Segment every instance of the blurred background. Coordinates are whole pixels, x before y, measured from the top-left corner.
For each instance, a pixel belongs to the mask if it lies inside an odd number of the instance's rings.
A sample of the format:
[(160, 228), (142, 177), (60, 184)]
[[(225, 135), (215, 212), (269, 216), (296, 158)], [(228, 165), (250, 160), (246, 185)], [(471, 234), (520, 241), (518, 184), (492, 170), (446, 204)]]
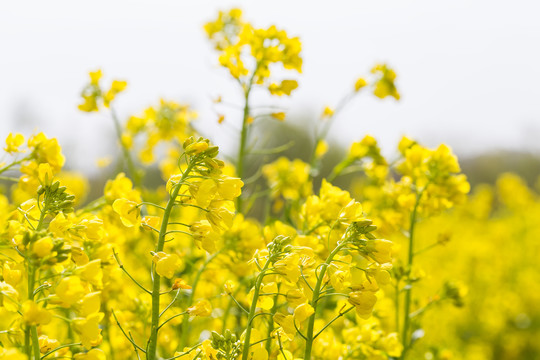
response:
[[(293, 126), (298, 132), (312, 136), (315, 123), (325, 105), (333, 106), (351, 89), (357, 77), (367, 74), (375, 62), (386, 62), (398, 72), (397, 85), (402, 95), (401, 101), (379, 100), (371, 96), (359, 97), (338, 117), (328, 140), (338, 150), (370, 133), (377, 138), (385, 154), (391, 156), (401, 135), (407, 135), (429, 146), (444, 142), (454, 148), (472, 182), (492, 181), (502, 171), (517, 171), (531, 183), (538, 177), (540, 166), (540, 108), (538, 104), (540, 76), (540, 40), (539, 3), (535, 1), (456, 1), (443, 3), (426, 0), (408, 1), (340, 1), (329, 6), (328, 1), (227, 1), (93, 1), (89, 3), (57, 0), (2, 2), (0, 9), (0, 138), (11, 132), (33, 133), (39, 130), (59, 139), (67, 156), (67, 167), (91, 175), (97, 173), (96, 159), (117, 153), (113, 125), (106, 112), (89, 114), (78, 111), (81, 89), (87, 81), (88, 71), (102, 68), (106, 84), (113, 78), (128, 80), (128, 90), (117, 99), (117, 111), (123, 120), (163, 98), (189, 104), (200, 114), (196, 128), (231, 154), (235, 151), (241, 114), (235, 107), (217, 109), (211, 100), (221, 94), (228, 103), (241, 105), (241, 95), (224, 70), (217, 67), (217, 60), (202, 28), (204, 23), (213, 19), (219, 10), (240, 6), (246, 19), (261, 27), (275, 24), (303, 41), (304, 72), (298, 77), (299, 88), (290, 99), (271, 98), (263, 94), (255, 99), (255, 104), (279, 106), (288, 112), (287, 126)], [(218, 112), (226, 114), (225, 124), (217, 125)]]

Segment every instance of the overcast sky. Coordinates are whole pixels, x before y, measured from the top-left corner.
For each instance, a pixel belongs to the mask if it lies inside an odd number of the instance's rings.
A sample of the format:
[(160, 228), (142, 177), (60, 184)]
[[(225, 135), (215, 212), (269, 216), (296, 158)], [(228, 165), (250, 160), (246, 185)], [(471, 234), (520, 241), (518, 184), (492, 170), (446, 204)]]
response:
[(86, 164), (111, 152), (113, 126), (105, 114), (89, 115), (77, 111), (80, 90), (87, 81), (87, 71), (103, 68), (105, 81), (115, 78), (128, 80), (130, 89), (118, 100), (118, 111), (124, 119), (163, 98), (189, 103), (199, 112), (198, 129), (230, 150), (236, 135), (232, 127), (218, 127), (211, 98), (222, 93), (229, 102), (241, 103), (236, 88), (220, 67), (202, 29), (203, 24), (216, 16), (218, 10), (238, 6), (244, 10), (244, 16), (256, 26), (265, 27), (274, 24), (303, 41), (304, 72), (298, 78), (301, 86), (290, 100), (259, 96), (256, 103), (280, 105), (288, 109), (292, 116), (316, 117), (325, 105), (334, 105), (360, 75), (367, 73), (375, 62), (386, 62), (396, 70), (402, 99), (399, 103), (360, 96), (338, 119), (331, 136), (345, 143), (360, 139), (367, 133), (377, 136), (388, 154), (403, 133), (432, 146), (445, 141), (461, 154), (472, 154), (500, 148), (540, 152), (540, 2), (536, 1), (405, 0), (387, 1), (223, 1), (113, 1), (27, 1), (17, 0), (0, 2), (0, 134), (3, 139), (11, 131), (31, 132), (36, 128), (58, 138), (69, 151), (71, 165), (80, 169), (76, 162), (84, 157)]

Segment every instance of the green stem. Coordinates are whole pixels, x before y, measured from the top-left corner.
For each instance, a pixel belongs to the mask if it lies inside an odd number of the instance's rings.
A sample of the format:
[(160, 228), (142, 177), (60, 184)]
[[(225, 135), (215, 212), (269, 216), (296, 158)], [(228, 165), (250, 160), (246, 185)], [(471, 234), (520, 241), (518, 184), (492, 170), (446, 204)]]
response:
[(348, 158), (346, 158), (341, 162), (334, 167), (331, 173), (327, 178), (327, 180), (331, 183), (339, 176), (340, 176), (343, 171), (354, 162), (354, 159)]
[[(250, 113), (249, 106), (249, 98), (251, 90), (251, 80), (250, 85), (246, 88), (245, 93), (245, 102), (243, 112), (243, 117), (239, 149), (238, 153), (237, 166), (237, 174), (239, 178), (244, 179), (244, 165), (246, 146), (247, 142), (249, 113)], [(242, 211), (242, 196), (237, 197), (237, 209), (240, 214)]]
[(397, 332), (399, 332), (400, 326), (399, 317), (400, 319), (400, 301), (399, 284), (399, 280), (396, 279), (395, 290), (395, 328)]
[[(31, 360), (32, 358), (36, 360), (40, 360), (41, 356), (40, 351), (39, 340), (36, 325), (28, 326), (25, 330), (25, 349), (28, 359)], [(28, 263), (27, 262), (28, 270), (28, 300), (34, 301), (34, 289), (35, 283), (36, 269), (31, 262), (31, 259), (27, 259)], [(36, 230), (39, 232), (43, 226), (45, 217), (47, 213), (48, 203), (45, 198), (43, 206), (41, 210), (40, 216)], [(33, 343), (30, 345), (30, 337)], [(32, 355), (32, 350), (33, 352), (33, 358)]]
[[(278, 288), (273, 300), (274, 302), (272, 309), (271, 308), (271, 313), (275, 313), (277, 309), (278, 303), (278, 299), (279, 295), (280, 287), (281, 284), (278, 284)], [(267, 338), (271, 339), (271, 335), (274, 329), (274, 323), (272, 319), (270, 319), (270, 320), (267, 333)], [(271, 340), (266, 343), (266, 350), (269, 355), (270, 353), (272, 344)]]
[(25, 334), (24, 343), (24, 350), (26, 355), (28, 359), (31, 359), (31, 354), (30, 333), (30, 327), (28, 326), (25, 327), (24, 336)]
[(112, 107), (110, 107), (111, 112), (111, 116), (114, 124), (117, 137), (121, 147), (123, 157), (126, 164), (128, 172), (134, 183), (137, 187), (141, 188), (141, 179), (136, 169), (132, 158), (128, 148), (125, 145), (122, 140), (122, 130), (121, 125), (116, 113)]
[[(152, 307), (152, 321), (146, 353), (147, 360), (155, 360), (157, 355), (157, 345), (159, 325), (160, 305), (160, 297), (161, 279), (154, 266), (153, 269)], [(177, 197), (183, 183), (192, 169), (195, 165), (195, 161), (192, 160), (188, 165), (179, 182), (174, 188), (164, 211), (162, 222), (155, 250), (156, 253), (163, 251), (169, 219)]]
[(80, 346), (83, 344), (79, 343), (73, 343), (71, 344), (61, 345), (56, 348), (53, 349), (41, 356), (41, 359), (43, 359), (48, 356), (55, 353), (56, 352), (61, 349), (69, 347)]
[(327, 136), (334, 120), (339, 112), (341, 112), (352, 99), (357, 92), (352, 92), (354, 93), (349, 93), (342, 98), (336, 107), (334, 111), (333, 115), (326, 119), (326, 123), (322, 130), (316, 134), (315, 142), (311, 153), (309, 162), (311, 167), (314, 168), (317, 164), (316, 152), (317, 146), (320, 141), (324, 140)]
[(33, 347), (34, 359), (36, 360), (40, 360), (41, 356), (40, 348), (39, 343), (39, 339), (38, 335), (37, 328), (36, 326), (31, 326), (30, 330), (31, 332)]
[(230, 295), (228, 303), (223, 316), (223, 322), (222, 329), (221, 333), (223, 334), (227, 328), (227, 326), (226, 328), (228, 318), (230, 314), (231, 309), (233, 305), (234, 300), (233, 300), (236, 295), (240, 292), (242, 288), (242, 284), (240, 284), (237, 288), (234, 293)]
[(242, 356), (242, 360), (248, 360), (249, 354), (251, 332), (253, 325), (253, 320), (255, 316), (260, 289), (265, 273), (268, 268), (270, 264), (270, 260), (268, 259), (256, 279), (254, 289), (254, 294), (249, 313), (248, 318), (247, 326), (245, 334), (243, 350)]
[[(189, 296), (186, 308), (192, 306), (195, 295), (196, 289), (202, 274), (205, 270), (210, 262), (217, 257), (220, 252), (218, 251), (209, 257), (201, 267), (196, 274), (194, 279), (191, 285), (192, 287), (191, 292)], [(182, 330), (180, 346), (179, 348), (183, 349), (189, 341), (189, 313), (185, 313), (182, 323)]]
[(354, 306), (351, 307), (342, 312), (340, 311), (338, 315), (337, 315), (329, 322), (313, 337), (314, 339), (317, 337), (327, 328), (334, 322), (355, 308)]
[(418, 207), (425, 188), (418, 192), (417, 191), (416, 201), (410, 217), (409, 238), (408, 261), (408, 267), (409, 274), (406, 287), (405, 288), (405, 294), (404, 317), (402, 335), (403, 353), (402, 351), (401, 360), (405, 359), (406, 353), (410, 345), (410, 338), (408, 334), (410, 326), (410, 312), (412, 293), (412, 288), (410, 278), (410, 273), (412, 269), (414, 258), (414, 235), (415, 225), (417, 221), (417, 217)]
[(0, 180), (2, 180), (14, 182), (18, 182), (19, 180), (19, 178), (15, 178), (6, 176), (0, 176)]
[(1, 174), (7, 171), (13, 167), (25, 161), (30, 159), (31, 157), (32, 156), (28, 156), (20, 160), (14, 162), (0, 169), (0, 174)]
[(325, 262), (321, 267), (320, 273), (317, 277), (317, 281), (314, 289), (311, 304), (314, 310), (314, 312), (309, 319), (307, 331), (306, 336), (306, 344), (305, 349), (304, 360), (311, 360), (311, 355), (314, 337), (314, 327), (317, 310), (317, 304), (319, 300), (320, 292), (324, 276), (326, 272), (328, 266), (339, 252), (347, 243), (347, 241), (344, 241), (336, 247), (329, 255)]
[[(33, 359), (40, 360), (40, 351), (38, 335), (36, 325), (28, 326), (25, 330), (25, 350), (29, 360)], [(33, 301), (34, 297), (34, 289), (36, 269), (32, 264), (28, 263), (28, 300)], [(30, 337), (32, 341), (30, 342)]]

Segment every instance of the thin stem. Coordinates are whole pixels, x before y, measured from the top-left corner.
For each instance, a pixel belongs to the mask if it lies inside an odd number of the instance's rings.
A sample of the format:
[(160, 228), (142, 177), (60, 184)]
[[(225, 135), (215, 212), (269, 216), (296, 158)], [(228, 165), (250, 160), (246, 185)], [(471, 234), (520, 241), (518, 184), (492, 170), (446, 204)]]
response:
[(252, 326), (253, 328), (253, 320), (255, 316), (260, 289), (265, 272), (268, 268), (270, 264), (270, 260), (268, 258), (264, 266), (261, 271), (257, 277), (255, 282), (253, 299), (251, 305), (249, 313), (247, 327), (245, 333), (244, 346), (242, 356), (242, 360), (247, 360), (249, 356), (249, 348)]
[[(243, 116), (241, 134), (240, 139), (240, 143), (238, 152), (237, 167), (237, 173), (238, 177), (242, 179), (244, 176), (244, 165), (246, 150), (247, 139), (249, 123), (249, 117), (250, 113), (249, 100), (250, 95), (254, 80), (255, 75), (259, 67), (258, 62), (254, 71), (248, 82), (244, 87), (244, 99)], [(242, 196), (237, 197), (237, 208), (239, 213), (243, 212), (242, 211)]]
[(334, 322), (356, 307), (353, 306), (342, 312), (340, 310), (340, 313), (336, 316), (319, 331), (313, 338), (314, 339), (318, 337), (322, 332)]
[(36, 326), (31, 326), (31, 328), (30, 328), (33, 346), (34, 359), (36, 360), (40, 360), (41, 356), (40, 348), (39, 343), (39, 339), (38, 335), (37, 328)]
[(110, 107), (111, 115), (115, 129), (118, 141), (119, 141), (125, 163), (126, 163), (128, 172), (133, 181), (137, 187), (141, 188), (141, 179), (136, 169), (132, 158), (128, 148), (127, 148), (122, 140), (122, 130), (120, 122), (115, 111), (112, 106)]
[(317, 282), (314, 289), (311, 304), (314, 310), (314, 312), (309, 319), (306, 337), (306, 345), (305, 349), (304, 360), (311, 360), (311, 353), (313, 344), (314, 336), (313, 332), (314, 332), (315, 319), (317, 310), (317, 305), (319, 300), (320, 292), (324, 276), (327, 269), (332, 260), (347, 243), (346, 239), (340, 244), (331, 252), (323, 265), (317, 278)]
[(415, 225), (417, 221), (417, 217), (418, 207), (423, 194), (427, 186), (427, 184), (421, 191), (417, 192), (416, 201), (410, 217), (409, 238), (408, 261), (408, 268), (409, 274), (406, 287), (405, 288), (405, 293), (404, 318), (402, 334), (402, 339), (403, 351), (400, 359), (405, 359), (407, 351), (410, 346), (409, 327), (410, 329), (410, 312), (412, 293), (412, 288), (410, 278), (410, 272), (412, 268), (414, 259), (414, 235)]
[(2, 180), (14, 182), (18, 182), (19, 180), (19, 178), (15, 178), (6, 176), (0, 176), (0, 180)]
[(326, 125), (321, 132), (317, 134), (315, 142), (310, 158), (310, 164), (313, 169), (317, 162), (316, 153), (316, 149), (319, 142), (320, 141), (324, 140), (327, 136), (331, 126), (334, 120), (337, 116), (339, 112), (341, 112), (352, 99), (356, 94), (356, 91), (351, 93), (349, 93), (342, 98), (336, 107), (333, 114), (326, 121)]
[(143, 286), (135, 279), (132, 277), (130, 273), (126, 270), (124, 266), (120, 261), (116, 252), (114, 248), (113, 249), (113, 256), (117, 263), (120, 268), (123, 272), (127, 274), (130, 279), (140, 288), (145, 292), (151, 295), (152, 293)]
[(230, 294), (231, 299), (235, 302), (238, 307), (244, 312), (249, 315), (249, 311), (244, 308), (236, 299), (233, 295), (234, 294)]
[[(190, 353), (195, 350), (200, 346), (203, 344), (201, 342), (190, 349), (175, 356), (167, 359), (165, 360), (172, 360), (181, 357)], [(192, 358), (194, 359), (198, 358), (196, 357)]]
[[(279, 293), (282, 284), (278, 284), (277, 292), (274, 297), (273, 302), (273, 306), (271, 310), (271, 313), (276, 313)], [(270, 319), (268, 327), (267, 336), (271, 339), (271, 335), (274, 329), (274, 323), (272, 319)], [(273, 342), (269, 341), (266, 344), (266, 349), (267, 353), (270, 353), (272, 343)]]
[(340, 176), (347, 167), (354, 163), (354, 159), (348, 158), (347, 158), (335, 166), (330, 174), (327, 178), (327, 180), (331, 183), (339, 176)]
[(144, 353), (146, 353), (146, 351), (141, 347), (134, 342), (131, 337), (127, 334), (118, 320), (115, 314), (114, 310), (113, 309), (112, 314), (118, 326), (123, 334), (130, 343), (135, 347), (140, 350)]
[(400, 320), (399, 322), (400, 316), (400, 298), (399, 283), (400, 283), (399, 279), (396, 279), (395, 288), (395, 325), (396, 331), (399, 331), (400, 327)]
[(162, 327), (169, 322), (175, 318), (176, 318), (180, 316), (188, 314), (187, 310), (186, 312), (185, 310), (184, 312), (176, 314), (172, 316), (166, 320), (160, 325), (159, 325), (158, 329)]
[(65, 348), (75, 346), (80, 346), (83, 344), (79, 343), (75, 343), (71, 344), (61, 345), (54, 349), (53, 349), (46, 353), (42, 356), (41, 355), (41, 359), (43, 359), (48, 356), (55, 353), (57, 351), (63, 348)]
[[(148, 340), (146, 356), (148, 360), (156, 360), (157, 354), (157, 343), (159, 326), (160, 304), (160, 298), (161, 278), (154, 267), (152, 271), (153, 278), (152, 299), (152, 322), (150, 332), (150, 336)], [(173, 189), (163, 215), (160, 231), (155, 250), (156, 253), (163, 251), (169, 219), (177, 197), (184, 181), (196, 163), (194, 160), (190, 161), (179, 182)]]
[[(206, 269), (209, 263), (215, 259), (219, 255), (221, 251), (218, 251), (209, 257), (201, 267), (196, 274), (191, 285), (192, 287), (191, 292), (188, 298), (187, 307), (189, 307), (192, 305), (195, 295), (196, 289), (198, 285), (200, 278), (202, 274)], [(188, 326), (189, 324), (189, 314), (186, 314), (183, 319), (182, 326), (181, 344), (180, 349), (187, 345), (189, 336)]]
[(161, 317), (176, 301), (179, 295), (181, 289), (178, 289), (175, 296), (171, 302), (167, 305), (163, 311), (162, 310), (159, 316)]
[(31, 157), (32, 156), (28, 156), (20, 160), (14, 162), (0, 169), (0, 174), (1, 174), (7, 171), (13, 167), (25, 161), (30, 159)]

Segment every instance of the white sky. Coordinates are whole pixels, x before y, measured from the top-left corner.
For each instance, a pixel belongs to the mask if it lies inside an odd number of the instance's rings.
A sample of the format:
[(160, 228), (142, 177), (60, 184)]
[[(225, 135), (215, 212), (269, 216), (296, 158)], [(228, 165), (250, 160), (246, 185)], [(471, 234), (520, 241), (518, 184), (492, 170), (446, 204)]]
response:
[(444, 141), (461, 153), (475, 153), (501, 148), (540, 151), (540, 1), (476, 1), (470, 0), (362, 1), (267, 1), (132, 1), (42, 1), (2, 0), (0, 4), (0, 139), (12, 131), (32, 132), (36, 128), (60, 139), (74, 168), (81, 169), (96, 158), (109, 154), (114, 143), (112, 123), (105, 115), (83, 114), (77, 110), (80, 90), (87, 81), (87, 71), (102, 68), (107, 82), (115, 78), (128, 80), (130, 89), (118, 100), (118, 111), (123, 118), (157, 102), (160, 97), (192, 104), (200, 115), (198, 128), (230, 151), (236, 135), (231, 129), (217, 126), (211, 98), (222, 93), (229, 102), (240, 102), (235, 85), (217, 65), (216, 57), (205, 38), (202, 25), (216, 16), (218, 10), (238, 6), (244, 10), (244, 17), (261, 28), (273, 23), (303, 40), (304, 72), (299, 78), (300, 87), (291, 99), (286, 100), (261, 96), (257, 103), (286, 106), (292, 115), (316, 117), (325, 105), (334, 105), (361, 74), (366, 74), (375, 62), (386, 62), (396, 69), (402, 102), (378, 101), (370, 97), (360, 97), (337, 120), (332, 136), (347, 144), (369, 133), (377, 137), (386, 151), (393, 151), (400, 136), (404, 133), (432, 146)]

